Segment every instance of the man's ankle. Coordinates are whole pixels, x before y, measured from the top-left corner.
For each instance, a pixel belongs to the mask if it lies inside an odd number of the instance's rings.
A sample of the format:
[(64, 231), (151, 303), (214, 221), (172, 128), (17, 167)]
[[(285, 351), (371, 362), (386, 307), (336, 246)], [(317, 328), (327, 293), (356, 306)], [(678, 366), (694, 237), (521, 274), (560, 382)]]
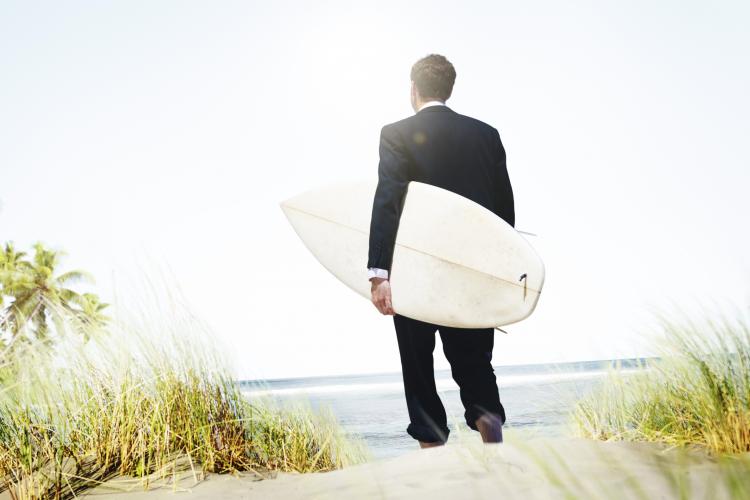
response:
[(446, 443), (440, 441), (436, 442), (425, 442), (419, 441), (420, 448), (424, 449), (426, 448), (430, 448), (442, 446)]
[(477, 419), (475, 423), (478, 431), (479, 431), (484, 443), (503, 443), (502, 428), (502, 422), (498, 416), (491, 414), (484, 414)]

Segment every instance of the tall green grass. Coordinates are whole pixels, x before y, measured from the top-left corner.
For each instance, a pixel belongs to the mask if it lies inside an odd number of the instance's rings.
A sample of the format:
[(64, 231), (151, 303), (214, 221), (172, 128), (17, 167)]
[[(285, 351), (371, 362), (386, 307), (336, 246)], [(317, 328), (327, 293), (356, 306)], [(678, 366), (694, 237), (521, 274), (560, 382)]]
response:
[[(273, 470), (305, 472), (326, 471), (362, 461), (366, 455), (362, 442), (347, 438), (330, 413), (318, 413), (301, 406), (293, 409), (247, 402), (234, 380), (227, 363), (202, 325), (187, 314), (168, 308), (157, 313), (133, 315), (128, 321), (114, 320), (107, 331), (89, 331), (89, 342), (83, 343), (80, 335), (59, 331), (55, 342), (42, 344), (31, 337), (5, 351), (0, 368), (0, 480), (14, 498), (66, 498), (116, 475), (140, 476), (147, 487), (150, 478), (170, 476), (178, 465), (187, 463), (194, 471), (223, 472), (252, 470), (260, 474)], [(84, 325), (65, 325), (74, 331)]]
[(713, 454), (736, 454), (750, 451), (750, 321), (745, 313), (738, 312), (733, 315), (719, 314), (702, 321), (686, 320), (676, 321), (660, 315), (659, 321), (663, 332), (659, 346), (661, 353), (660, 359), (647, 363), (639, 373), (626, 375), (617, 370), (595, 391), (576, 405), (574, 420), (579, 435), (604, 440), (626, 440), (659, 442), (675, 446), (698, 446)]

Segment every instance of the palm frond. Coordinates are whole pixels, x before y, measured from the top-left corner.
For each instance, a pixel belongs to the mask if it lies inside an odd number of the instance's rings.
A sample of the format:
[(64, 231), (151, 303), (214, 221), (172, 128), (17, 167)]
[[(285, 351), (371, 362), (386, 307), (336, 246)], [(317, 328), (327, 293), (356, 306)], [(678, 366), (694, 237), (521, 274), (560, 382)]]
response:
[(85, 271), (79, 270), (73, 270), (62, 274), (55, 278), (56, 282), (61, 285), (77, 282), (84, 281), (93, 284), (94, 280), (93, 275)]

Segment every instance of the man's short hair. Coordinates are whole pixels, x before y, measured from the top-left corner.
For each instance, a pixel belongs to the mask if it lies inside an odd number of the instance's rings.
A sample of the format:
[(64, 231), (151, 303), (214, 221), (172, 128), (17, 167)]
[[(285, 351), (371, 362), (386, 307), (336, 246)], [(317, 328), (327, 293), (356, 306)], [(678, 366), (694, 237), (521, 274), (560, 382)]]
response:
[(415, 82), (417, 90), (423, 99), (434, 99), (446, 101), (451, 95), (456, 76), (455, 68), (444, 56), (437, 54), (431, 54), (420, 59), (412, 66), (411, 73), (411, 80)]

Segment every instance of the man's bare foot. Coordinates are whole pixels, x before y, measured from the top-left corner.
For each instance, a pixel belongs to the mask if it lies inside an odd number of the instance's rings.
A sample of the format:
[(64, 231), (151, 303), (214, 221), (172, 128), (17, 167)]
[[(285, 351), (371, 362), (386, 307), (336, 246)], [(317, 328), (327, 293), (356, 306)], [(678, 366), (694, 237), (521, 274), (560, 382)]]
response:
[(425, 442), (419, 441), (420, 448), (424, 449), (427, 448), (438, 447), (443, 445), (446, 443), (440, 442)]
[(502, 430), (502, 423), (498, 416), (490, 414), (485, 414), (476, 420), (476, 425), (484, 443), (503, 443)]

